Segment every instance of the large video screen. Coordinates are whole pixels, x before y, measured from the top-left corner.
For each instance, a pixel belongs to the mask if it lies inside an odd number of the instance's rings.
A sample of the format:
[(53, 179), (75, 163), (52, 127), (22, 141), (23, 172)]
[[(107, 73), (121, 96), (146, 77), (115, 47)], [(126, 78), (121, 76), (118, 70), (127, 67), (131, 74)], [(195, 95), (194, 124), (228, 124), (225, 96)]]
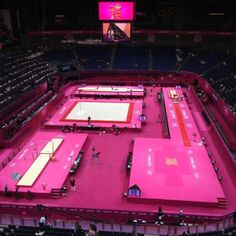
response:
[(125, 22), (119, 23), (110, 22), (108, 23), (103, 23), (102, 27), (103, 41), (110, 42), (123, 42), (130, 41), (131, 39), (131, 23), (123, 23)]
[(99, 20), (104, 21), (130, 21), (134, 20), (134, 2), (99, 2), (99, 7), (98, 5), (99, 11)]

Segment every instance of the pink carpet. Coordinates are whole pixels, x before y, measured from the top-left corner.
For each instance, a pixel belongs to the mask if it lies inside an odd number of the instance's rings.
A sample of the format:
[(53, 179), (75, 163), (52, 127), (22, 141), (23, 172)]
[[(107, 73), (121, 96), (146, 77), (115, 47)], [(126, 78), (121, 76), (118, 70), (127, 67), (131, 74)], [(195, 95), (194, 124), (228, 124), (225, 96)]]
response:
[[(170, 140), (156, 139), (138, 139), (135, 142), (133, 157), (133, 164), (129, 186), (136, 184), (142, 189), (142, 198), (153, 199), (157, 199), (205, 202), (218, 202), (217, 198), (225, 198), (223, 191), (211, 163), (207, 152), (188, 106), (184, 98), (177, 101), (169, 98), (169, 90), (174, 88), (163, 88), (163, 92), (169, 127), (171, 136)], [(180, 97), (182, 96), (182, 90), (178, 89), (177, 91)], [(212, 189), (208, 188), (212, 185)]]
[[(128, 201), (123, 197), (123, 193), (128, 191), (130, 178), (126, 173), (126, 159), (129, 151), (134, 151), (135, 154), (137, 146), (133, 147), (132, 139), (149, 139), (155, 141), (161, 140), (165, 147), (151, 146), (156, 149), (157, 161), (159, 156), (158, 148), (163, 149), (163, 152), (171, 156), (176, 154), (167, 150), (168, 144), (163, 140), (164, 134), (163, 123), (157, 123), (158, 116), (162, 111), (161, 107), (156, 101), (156, 93), (160, 88), (152, 88), (148, 87), (145, 99), (146, 105), (142, 112), (147, 116), (147, 123), (141, 127), (141, 132), (135, 132), (134, 129), (124, 130), (118, 135), (111, 133), (105, 133), (100, 136), (98, 133), (89, 133), (86, 142), (84, 146), (85, 152), (84, 158), (75, 176), (76, 180), (76, 192), (70, 191), (67, 197), (62, 197), (58, 199), (42, 198), (35, 196), (33, 200), (23, 198), (16, 202), (15, 198), (7, 198), (0, 197), (0, 204), (15, 204), (27, 206), (41, 204), (51, 207), (73, 208), (75, 210), (85, 209), (89, 215), (105, 210), (108, 217), (111, 213), (115, 217), (124, 212), (123, 217), (128, 217), (127, 212), (140, 212), (139, 217), (150, 214), (156, 214), (157, 208), (160, 204), (164, 211), (178, 213), (179, 209), (183, 207), (185, 214), (220, 216), (235, 210), (236, 203), (235, 190), (231, 177), (228, 173), (233, 167), (227, 169), (222, 173), (221, 169), (226, 168), (225, 159), (230, 163), (230, 157), (227, 153), (222, 151), (222, 147), (220, 142), (215, 140), (216, 135), (212, 133), (205, 137), (208, 139), (208, 149), (212, 152), (223, 177), (221, 184), (226, 198), (227, 204), (225, 208), (214, 207), (200, 204), (185, 204), (181, 201), (177, 202), (171, 201), (162, 202), (158, 200), (149, 200), (148, 204), (141, 202)], [(197, 138), (197, 142), (193, 142), (192, 132), (186, 127), (193, 150), (198, 150), (203, 156), (200, 158), (193, 156), (193, 160), (199, 170), (200, 176), (204, 175), (209, 183), (207, 170), (204, 166), (209, 169), (209, 161), (203, 146), (197, 146), (200, 140), (200, 133)], [(174, 143), (170, 143), (170, 147), (181, 145), (177, 150), (179, 156), (183, 155), (184, 161), (179, 157), (179, 165), (181, 164), (181, 168), (187, 168), (183, 173), (179, 173), (179, 177), (184, 177), (184, 181), (189, 181), (187, 177), (189, 175), (191, 180), (196, 181), (192, 175), (192, 163), (190, 160), (186, 161), (189, 157), (184, 154), (183, 149), (189, 150), (189, 147), (183, 147), (183, 143), (182, 136), (179, 134)], [(62, 115), (59, 113), (64, 111), (69, 101), (59, 107), (55, 107), (55, 115), (48, 122), (58, 122), (58, 131), (54, 133), (54, 129), (48, 129), (46, 133), (51, 133), (49, 138), (55, 135), (66, 135), (69, 141), (73, 143), (80, 139), (80, 133), (72, 133), (64, 134), (59, 129), (63, 125), (59, 121)], [(97, 151), (101, 152), (100, 160), (91, 159), (92, 147), (96, 147)], [(5, 176), (7, 174), (6, 178), (10, 178), (9, 176), (10, 172), (3, 174), (0, 171), (0, 185), (1, 189), (6, 181)], [(68, 157), (73, 147), (68, 144), (68, 148), (63, 149), (63, 156)], [(60, 176), (52, 174), (54, 170), (47, 174), (56, 180), (47, 180), (56, 182)], [(191, 106), (193, 112), (202, 112), (195, 105), (195, 100)], [(28, 145), (36, 140), (38, 131), (25, 145)], [(154, 169), (164, 170), (164, 161)], [(174, 176), (178, 174), (177, 166), (169, 165), (175, 169)], [(66, 178), (65, 183), (69, 187), (69, 178)], [(41, 134), (39, 140), (44, 137), (44, 132), (40, 131)], [(178, 178), (175, 183), (180, 184), (182, 179)], [(171, 184), (171, 179), (168, 175), (167, 183)], [(70, 87), (65, 94), (69, 95)], [(167, 163), (175, 163), (175, 161), (171, 160)], [(185, 91), (189, 95), (192, 91)], [(175, 135), (172, 128), (171, 135)], [(9, 214), (9, 208), (6, 208), (7, 213)], [(232, 171), (232, 176), (236, 174)], [(4, 157), (0, 156), (1, 160)], [(214, 183), (214, 177), (212, 181)], [(207, 186), (211, 189), (211, 186)]]
[(129, 186), (138, 185), (142, 193), (140, 199), (162, 200), (198, 202), (211, 203), (218, 203), (218, 198), (225, 198), (225, 196), (204, 147), (195, 143), (190, 147), (186, 148), (185, 146), (181, 145), (173, 139), (159, 139), (137, 138), (135, 141), (133, 155), (131, 175)]
[[(5, 184), (7, 185), (9, 191), (15, 191), (16, 185), (20, 176), (23, 176), (24, 174), (34, 161), (40, 152), (47, 143), (49, 141), (53, 138), (59, 137), (65, 139), (61, 145), (55, 153), (56, 161), (50, 161), (43, 170), (38, 177), (32, 187), (20, 187), (18, 192), (26, 192), (29, 190), (33, 193), (50, 193), (53, 188), (61, 188), (64, 182), (68, 175), (70, 168), (82, 147), (87, 137), (87, 134), (67, 134), (55, 132), (40, 132), (36, 132), (29, 142), (25, 144), (21, 150), (8, 164), (0, 173), (0, 189), (3, 189)], [(46, 183), (46, 189), (42, 189), (42, 183)]]
[[(169, 97), (169, 92), (171, 88), (163, 88), (163, 92), (171, 138), (169, 140), (159, 139), (137, 139), (135, 142), (130, 182), (130, 187), (136, 184), (141, 188), (142, 194), (141, 198), (150, 199), (173, 200), (199, 202), (208, 202), (217, 203), (219, 198), (225, 198), (223, 191), (213, 168), (202, 140), (185, 99), (175, 101)], [(182, 90), (176, 90), (181, 98), (182, 94)], [(208, 188), (212, 185), (212, 189)]]

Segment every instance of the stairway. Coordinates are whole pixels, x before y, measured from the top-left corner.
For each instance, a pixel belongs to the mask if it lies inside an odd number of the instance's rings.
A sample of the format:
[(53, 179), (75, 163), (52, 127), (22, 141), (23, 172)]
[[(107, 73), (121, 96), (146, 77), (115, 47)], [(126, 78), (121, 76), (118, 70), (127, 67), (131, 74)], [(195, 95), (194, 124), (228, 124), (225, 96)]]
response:
[(148, 50), (148, 70), (151, 71), (153, 70), (153, 56), (151, 46)]
[(187, 55), (179, 66), (176, 67), (178, 68), (175, 68), (177, 72), (181, 72), (183, 67), (186, 65), (184, 64), (187, 64), (190, 59), (191, 61), (191, 57), (193, 56), (190, 56), (196, 52), (194, 51), (198, 51), (196, 50), (199, 49), (194, 47), (191, 51), (191, 52), (188, 53), (188, 57)]
[(117, 48), (117, 46), (115, 45), (112, 50), (111, 57), (110, 61), (109, 70), (112, 70), (114, 66), (114, 62)]
[(75, 58), (74, 62), (75, 61), (74, 63), (75, 67), (79, 70), (79, 69), (84, 70), (84, 68), (80, 63), (80, 59), (77, 53), (74, 49), (75, 48), (71, 48), (71, 50)]
[(224, 198), (218, 198), (218, 206), (219, 208), (223, 208), (223, 209), (227, 208), (227, 206), (226, 199)]
[(61, 194), (61, 189), (52, 188), (54, 189), (51, 190), (51, 198), (58, 199), (56, 198), (60, 198)]

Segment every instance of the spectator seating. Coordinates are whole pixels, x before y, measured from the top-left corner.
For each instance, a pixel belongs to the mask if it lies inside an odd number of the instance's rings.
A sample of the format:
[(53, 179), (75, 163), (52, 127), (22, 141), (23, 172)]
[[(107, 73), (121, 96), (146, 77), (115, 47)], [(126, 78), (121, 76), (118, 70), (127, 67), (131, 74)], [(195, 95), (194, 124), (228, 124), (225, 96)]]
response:
[(209, 82), (209, 83), (226, 103), (229, 105), (230, 109), (234, 112), (236, 112), (236, 106), (235, 108), (236, 101), (236, 97), (235, 92), (236, 94), (236, 65), (235, 63), (236, 59), (236, 55), (232, 55), (227, 57), (227, 59), (225, 59), (201, 75)]
[(74, 58), (75, 60), (75, 58), (71, 50), (51, 50), (53, 51), (49, 50), (51, 51), (45, 51), (43, 57), (47, 62), (69, 62), (73, 60)]
[(176, 55), (175, 48), (171, 47), (152, 47), (153, 68), (154, 70), (169, 71), (174, 71), (176, 67)]
[(213, 52), (205, 52), (197, 51), (196, 53), (194, 52), (190, 52), (188, 56), (184, 62), (182, 69), (182, 71), (190, 71), (196, 73), (201, 73), (205, 71), (209, 68), (215, 65), (219, 62), (223, 60), (226, 56), (227, 55)]
[(116, 51), (114, 62), (114, 66), (113, 69), (126, 70), (148, 70), (149, 52), (148, 48), (143, 46), (128, 46), (122, 45), (124, 46), (117, 46)]
[(22, 51), (11, 53), (0, 53), (0, 72), (1, 70), (0, 79), (0, 110), (5, 108), (18, 98), (24, 95), (31, 90), (41, 83), (45, 81), (56, 73), (55, 69), (49, 64), (42, 59), (42, 53), (37, 51), (35, 52), (29, 50), (27, 51)]
[(111, 46), (105, 45), (107, 46), (99, 45), (100, 46), (92, 45), (82, 45), (76, 48), (75, 47), (75, 51), (78, 56), (78, 58), (82, 68), (85, 70), (92, 70), (109, 69), (111, 60), (112, 48)]
[(213, 81), (209, 79), (212, 78), (214, 82), (215, 81), (220, 80), (227, 77), (231, 75), (231, 73), (236, 71), (236, 65), (235, 63), (236, 59), (236, 55), (233, 55), (229, 56), (225, 59), (220, 62), (202, 74), (204, 78), (211, 82)]
[(51, 100), (55, 98), (56, 94), (55, 94), (51, 91), (49, 91), (37, 99), (29, 105), (19, 112), (13, 115), (7, 120), (2, 124), (0, 125), (0, 129), (5, 130), (7, 136), (6, 138), (10, 139), (15, 135), (19, 128), (23, 126), (33, 118), (41, 108)]
[[(2, 235), (7, 236), (5, 235), (26, 236), (30, 236), (35, 235), (36, 231), (40, 228), (36, 227), (30, 226), (18, 226), (10, 225), (1, 229), (3, 229)], [(45, 227), (42, 229), (39, 230), (46, 232), (42, 235), (49, 236), (56, 236), (54, 235), (63, 236), (71, 236), (74, 231), (70, 229), (66, 229), (47, 227)]]

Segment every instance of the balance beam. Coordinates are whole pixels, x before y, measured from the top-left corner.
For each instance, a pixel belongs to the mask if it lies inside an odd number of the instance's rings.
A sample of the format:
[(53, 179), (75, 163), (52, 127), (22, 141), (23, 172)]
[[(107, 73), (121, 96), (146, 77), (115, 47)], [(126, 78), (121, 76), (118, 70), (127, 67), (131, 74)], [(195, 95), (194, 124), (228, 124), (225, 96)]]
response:
[(79, 91), (84, 92), (109, 92), (120, 93), (118, 92), (123, 93), (121, 92), (126, 93), (130, 93), (131, 91), (134, 92), (144, 92), (144, 89), (142, 88), (129, 88), (125, 87), (111, 86), (106, 87), (100, 86), (95, 86), (97, 87), (89, 86), (91, 87), (86, 87), (78, 88)]
[(63, 138), (53, 138), (53, 139), (49, 141), (46, 145), (41, 151), (37, 158), (33, 163), (22, 177), (17, 184), (17, 186), (32, 186), (35, 181), (38, 177), (49, 161), (51, 157), (56, 151), (59, 147), (63, 141)]

